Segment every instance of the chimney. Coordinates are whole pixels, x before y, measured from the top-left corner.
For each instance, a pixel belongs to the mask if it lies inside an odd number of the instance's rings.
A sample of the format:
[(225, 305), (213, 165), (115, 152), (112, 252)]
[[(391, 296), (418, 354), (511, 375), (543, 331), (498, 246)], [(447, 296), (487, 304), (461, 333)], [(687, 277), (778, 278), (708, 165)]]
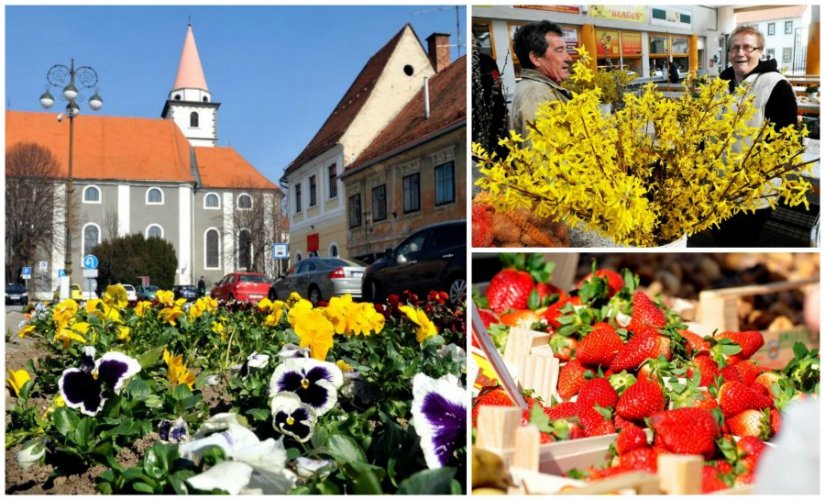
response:
[(449, 41), (450, 35), (443, 33), (433, 33), (427, 38), (428, 48), (428, 57), (437, 74), (450, 65), (450, 45)]

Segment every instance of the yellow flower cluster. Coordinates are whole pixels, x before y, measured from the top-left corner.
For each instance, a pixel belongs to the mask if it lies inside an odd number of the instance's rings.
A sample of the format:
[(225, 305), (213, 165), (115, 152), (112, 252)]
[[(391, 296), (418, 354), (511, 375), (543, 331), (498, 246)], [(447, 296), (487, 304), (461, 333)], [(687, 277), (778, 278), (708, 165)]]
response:
[(398, 308), (401, 312), (405, 313), (407, 317), (415, 326), (417, 340), (419, 343), (438, 333), (436, 326), (427, 316), (423, 310), (407, 305), (403, 305)]
[(65, 299), (54, 307), (52, 318), (56, 328), (56, 332), (52, 342), (60, 342), (63, 349), (67, 349), (72, 341), (85, 344), (87, 340), (85, 336), (88, 332), (90, 325), (86, 322), (77, 322), (76, 317), (78, 310), (78, 305), (73, 299)]
[(176, 356), (164, 349), (163, 355), (163, 359), (167, 366), (167, 374), (170, 384), (174, 386), (185, 384), (191, 389), (193, 386), (195, 381), (195, 377), (184, 364), (181, 355)]
[(18, 398), (23, 387), (27, 382), (31, 380), (31, 376), (26, 369), (13, 370), (7, 369), (7, 384), (15, 395)]
[(218, 299), (206, 296), (197, 299), (189, 309), (189, 320), (192, 321), (200, 317), (205, 313), (216, 313), (218, 309)]
[(283, 316), (284, 310), (288, 307), (285, 302), (278, 300), (272, 302), (267, 297), (257, 303), (257, 309), (267, 314), (264, 321), (264, 325), (268, 327), (276, 327), (280, 322)]
[[(790, 206), (806, 204), (805, 194), (812, 186), (798, 175), (811, 167), (802, 165), (802, 133), (789, 126), (777, 133), (769, 123), (755, 129), (747, 123), (754, 113), (753, 98), (744, 86), (731, 95), (725, 82), (717, 78), (676, 99), (665, 98), (651, 83), (640, 94), (624, 94), (625, 108), (607, 116), (599, 110), (600, 90), (591, 89), (575, 94), (567, 104), (554, 100), (542, 105), (526, 139), (513, 132), (501, 142), (511, 150), (507, 159), (496, 158), (475, 142), (472, 147), (482, 175), (476, 184), (490, 193), (494, 204), (503, 209), (527, 208), (540, 217), (554, 217), (574, 226), (587, 226), (626, 246), (656, 246), (708, 229), (742, 211), (754, 211), (765, 198), (773, 206), (780, 197)], [(593, 79), (585, 51), (574, 67), (572, 79)]]

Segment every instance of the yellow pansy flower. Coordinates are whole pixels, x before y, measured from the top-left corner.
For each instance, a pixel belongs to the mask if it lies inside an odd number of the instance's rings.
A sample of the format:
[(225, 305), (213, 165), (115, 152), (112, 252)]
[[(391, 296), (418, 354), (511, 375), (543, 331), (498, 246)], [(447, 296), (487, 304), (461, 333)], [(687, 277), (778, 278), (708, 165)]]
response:
[(103, 300), (110, 306), (118, 309), (122, 309), (128, 305), (128, 299), (126, 289), (120, 284), (116, 284), (114, 285), (109, 285), (103, 295)]
[(167, 365), (167, 374), (171, 385), (175, 386), (185, 384), (191, 389), (195, 381), (195, 377), (183, 363), (182, 355), (175, 356), (165, 349), (164, 348), (163, 357), (164, 361)]
[(103, 320), (109, 320), (117, 322), (121, 322), (121, 317), (119, 312), (104, 301), (100, 299), (91, 299), (86, 302), (85, 309), (88, 315), (97, 317)]
[(342, 372), (345, 373), (353, 371), (353, 367), (345, 361), (343, 360), (339, 360), (335, 363)]
[(256, 308), (260, 311), (263, 312), (271, 312), (273, 305), (272, 301), (271, 301), (266, 297), (262, 299), (256, 304)]
[(222, 341), (226, 341), (226, 331), (225, 326), (223, 323), (217, 322), (213, 322), (211, 326), (211, 331), (214, 333), (218, 333), (220, 336)]
[(325, 360), (327, 353), (333, 344), (334, 327), (321, 310), (314, 309), (305, 312), (297, 317), (293, 327), (300, 340), (300, 347), (310, 347), (311, 357), (318, 360)]
[(276, 327), (280, 322), (283, 315), (283, 310), (279, 308), (275, 308), (272, 312), (265, 317), (264, 322), (264, 326), (271, 327)]
[(26, 383), (31, 380), (31, 376), (25, 369), (13, 370), (7, 369), (7, 384), (18, 398), (21, 390)]
[(427, 316), (423, 310), (407, 305), (403, 306), (399, 306), (399, 310), (405, 313), (408, 318), (416, 325), (416, 337), (419, 342), (422, 342), (426, 339), (438, 333), (437, 329), (432, 321)]
[(161, 304), (168, 307), (172, 307), (175, 305), (174, 292), (167, 290), (158, 290), (155, 295), (155, 299)]
[(63, 349), (67, 349), (71, 341), (81, 342), (85, 344), (86, 340), (85, 336), (88, 332), (90, 325), (84, 321), (70, 325), (66, 324), (59, 327), (53, 339), (53, 342), (61, 341)]
[(127, 342), (131, 340), (131, 329), (124, 325), (117, 325), (116, 330), (117, 328), (117, 338), (122, 341)]
[(147, 312), (151, 309), (151, 302), (147, 301), (139, 301), (135, 306), (134, 310), (136, 315), (139, 317), (144, 317)]
[(202, 316), (205, 311), (205, 307), (202, 302), (198, 299), (189, 309), (189, 318), (190, 322)]
[(166, 307), (159, 312), (158, 315), (161, 320), (173, 326), (177, 325), (177, 320), (182, 317), (183, 317), (185, 313), (182, 310), (175, 306), (176, 307)]
[(290, 309), (288, 315), (288, 320), (291, 326), (295, 325), (296, 318), (313, 309), (313, 306), (311, 302), (307, 300), (299, 298), (299, 300), (294, 303)]
[(31, 324), (29, 324), (25, 326), (18, 332), (18, 337), (25, 337), (29, 335), (35, 331), (36, 327)]
[(340, 297), (336, 296), (331, 298), (327, 306), (324, 310), (327, 317), (334, 326), (336, 334), (340, 334), (349, 333), (349, 318), (353, 304), (352, 297), (348, 294)]
[(75, 317), (78, 311), (78, 304), (72, 299), (65, 299), (55, 306), (53, 310), (53, 320), (56, 324), (61, 325), (66, 324)]

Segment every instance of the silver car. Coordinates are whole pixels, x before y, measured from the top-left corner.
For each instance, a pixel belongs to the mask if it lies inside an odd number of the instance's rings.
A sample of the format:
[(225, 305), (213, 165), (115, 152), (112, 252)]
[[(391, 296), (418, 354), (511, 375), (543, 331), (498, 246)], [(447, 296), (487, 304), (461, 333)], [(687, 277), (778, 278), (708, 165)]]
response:
[(302, 260), (284, 276), (276, 280), (270, 289), (269, 296), (270, 300), (280, 299), (285, 300), (291, 292), (296, 292), (316, 304), (322, 300), (327, 300), (331, 297), (349, 294), (354, 298), (361, 298), (361, 283), (365, 268), (363, 264), (355, 260), (338, 257), (310, 257)]

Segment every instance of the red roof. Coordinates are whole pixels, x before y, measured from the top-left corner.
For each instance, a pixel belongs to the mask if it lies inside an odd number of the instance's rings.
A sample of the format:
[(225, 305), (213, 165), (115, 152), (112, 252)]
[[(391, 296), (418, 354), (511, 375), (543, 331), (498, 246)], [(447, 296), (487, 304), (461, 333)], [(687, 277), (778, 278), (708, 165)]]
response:
[(205, 188), (239, 188), (237, 187), (280, 190), (275, 184), (261, 174), (234, 149), (227, 147), (194, 147), (201, 180), (201, 186)]
[(466, 56), (463, 56), (429, 80), (430, 116), (425, 118), (424, 92), (423, 87), (399, 113), (393, 120), (347, 168), (347, 172), (360, 168), (382, 157), (400, 152), (433, 134), (466, 122)]
[(404, 31), (413, 28), (407, 23), (396, 35), (375, 54), (371, 57), (326, 121), (306, 147), (290, 164), (285, 171), (284, 175), (288, 175), (307, 162), (337, 144), (370, 96), (375, 85)]
[[(73, 177), (77, 179), (100, 179), (194, 182), (190, 169), (190, 145), (177, 126), (170, 120), (139, 118), (128, 118), (82, 114), (75, 118), (74, 133)], [(34, 112), (6, 111), (6, 150), (18, 143), (38, 143), (52, 152), (60, 164), (60, 176), (68, 176), (69, 119), (57, 122), (55, 112), (38, 113)]]

